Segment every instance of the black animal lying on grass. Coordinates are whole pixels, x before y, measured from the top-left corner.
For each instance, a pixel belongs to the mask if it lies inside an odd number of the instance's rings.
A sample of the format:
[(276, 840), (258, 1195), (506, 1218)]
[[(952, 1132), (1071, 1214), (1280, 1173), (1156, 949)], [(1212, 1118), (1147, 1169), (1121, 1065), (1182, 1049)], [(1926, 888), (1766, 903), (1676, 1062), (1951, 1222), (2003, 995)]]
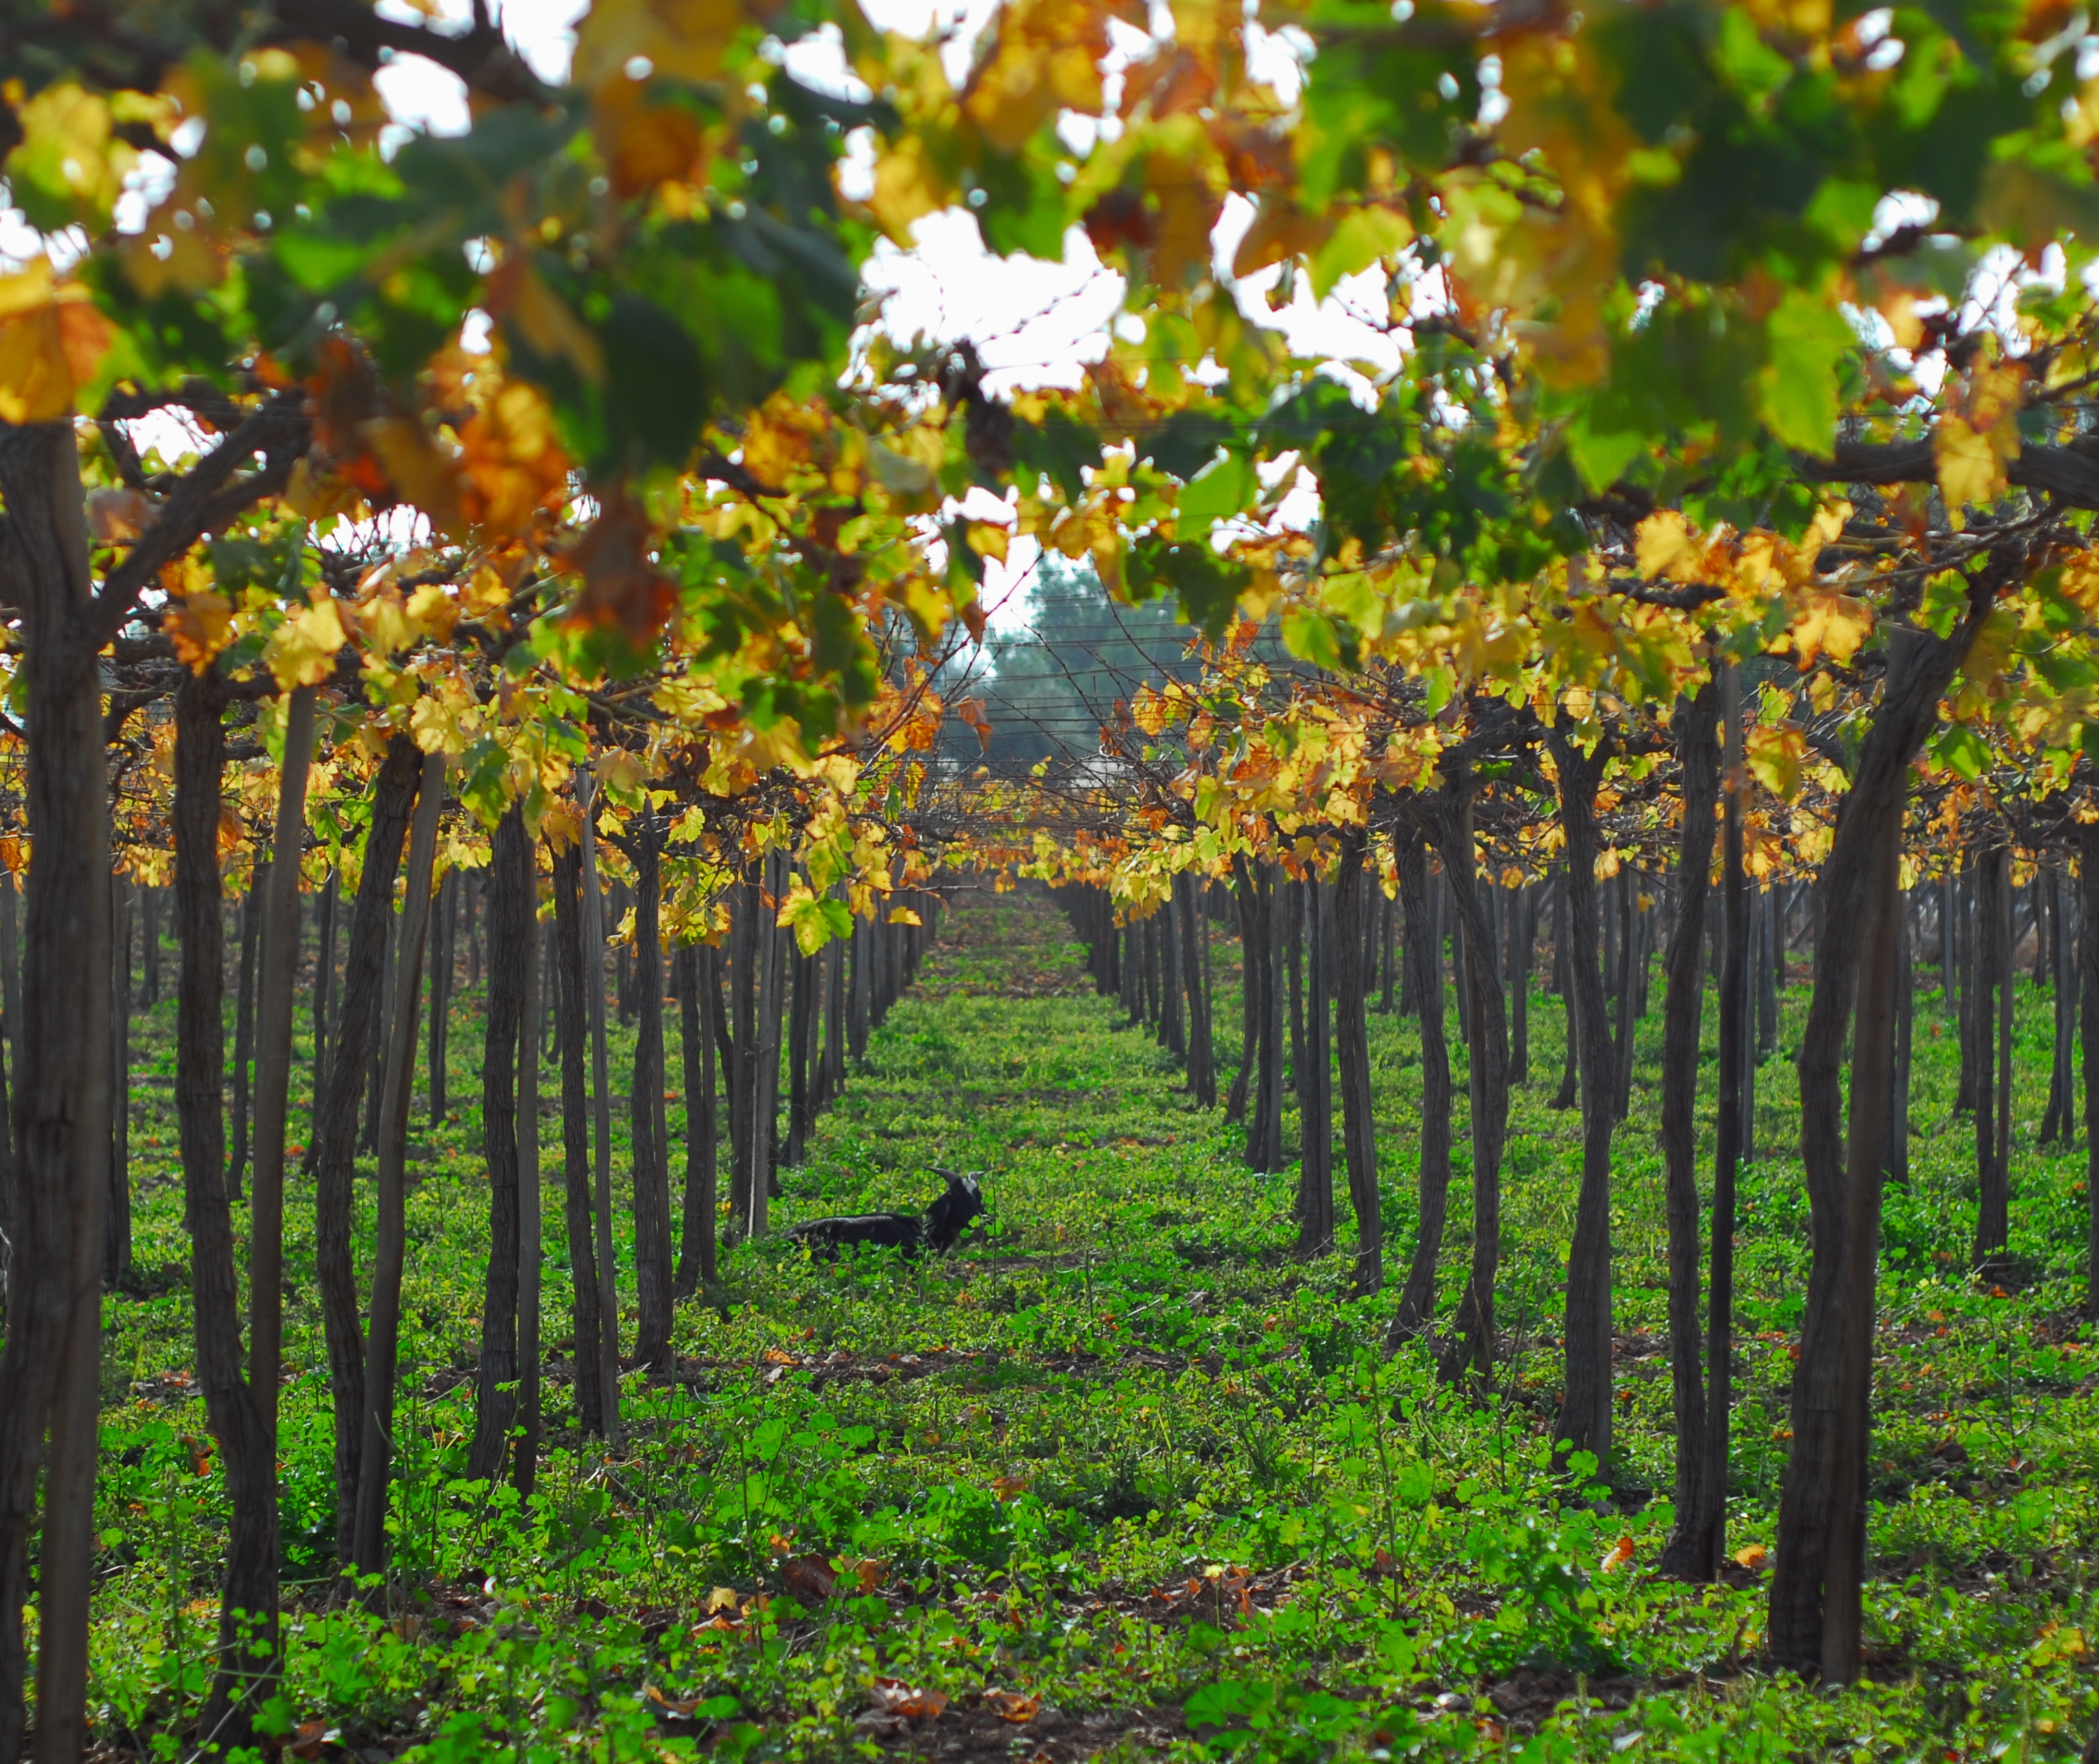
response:
[(947, 1188), (922, 1214), (891, 1212), (834, 1216), (808, 1221), (789, 1231), (788, 1238), (808, 1248), (813, 1256), (832, 1257), (844, 1249), (867, 1247), (899, 1248), (908, 1258), (926, 1248), (942, 1254), (952, 1249), (969, 1225), (987, 1212), (975, 1172), (963, 1176), (936, 1168), (935, 1173), (946, 1177)]

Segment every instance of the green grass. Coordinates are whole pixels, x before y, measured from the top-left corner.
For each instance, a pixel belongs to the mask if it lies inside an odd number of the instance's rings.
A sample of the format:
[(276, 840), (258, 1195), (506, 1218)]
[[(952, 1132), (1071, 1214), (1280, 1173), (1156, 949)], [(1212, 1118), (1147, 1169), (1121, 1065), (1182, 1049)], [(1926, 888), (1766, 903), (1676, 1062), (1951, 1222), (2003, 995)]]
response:
[[(329, 1556), (329, 1435), (306, 1186), (289, 1206), (284, 1450), (289, 1604), (280, 1718), (325, 1749), (470, 1757), (856, 1756), (871, 1751), (1063, 1760), (1101, 1752), (1393, 1757), (2072, 1757), (2093, 1706), (2082, 1655), (2099, 1545), (2099, 1413), (2078, 1320), (2084, 1155), (2038, 1150), (2051, 1005), (2021, 982), (2013, 1228), (2031, 1282), (2000, 1296), (1963, 1277), (1974, 1215), (1972, 1124), (1952, 1114), (1952, 1047), (1934, 993), (1920, 998), (1911, 1187), (1889, 1197), (1877, 1382), (1868, 1684), (1824, 1696), (1759, 1670), (1764, 1571), (1696, 1590), (1654, 1579), (1671, 1482), (1661, 1160), (1654, 1135), (1661, 990), (1641, 1030), (1634, 1108), (1613, 1148), (1621, 1455), (1604, 1485), (1551, 1469), (1560, 1281), (1579, 1172), (1578, 1120), (1549, 1107), (1563, 1049), (1558, 1001), (1533, 999), (1532, 1083), (1515, 1098), (1505, 1177), (1504, 1361), (1490, 1389), (1439, 1388), (1422, 1348), (1378, 1351), (1393, 1297), (1345, 1303), (1346, 1260), (1292, 1256), (1294, 1172), (1249, 1175), (1238, 1130), (1189, 1102), (1172, 1061), (1090, 989), (1062, 916), (1028, 892), (966, 897), (774, 1207), (777, 1226), (833, 1210), (925, 1204), (935, 1162), (985, 1171), (992, 1216), (951, 1261), (811, 1265), (775, 1238), (727, 1258), (734, 1321), (682, 1309), (675, 1384), (625, 1383), (629, 1446), (615, 1461), (576, 1434), (565, 1370), (567, 1277), (557, 1181), (547, 1193), (550, 1454), (533, 1506), (462, 1481), (486, 1225), (477, 1146), (478, 998), (461, 999), (454, 1034), (456, 1121), (413, 1128), (394, 1590), (383, 1615), (345, 1608)], [(94, 1700), (111, 1751), (180, 1757), (205, 1686), (223, 1508), (192, 1386), (185, 1291), (172, 1275), (160, 1296), (110, 1300)], [(1780, 1052), (1759, 1074), (1758, 1155), (1743, 1182), (1733, 1547), (1771, 1542), (1807, 1244), (1789, 1056), (1806, 1005), (1804, 985), (1787, 993)], [(137, 1030), (132, 1137), (141, 1271), (178, 1268), (186, 1252), (171, 1109), (172, 1001)], [(1419, 1064), (1412, 1023), (1376, 1015), (1371, 1027), (1388, 1277), (1410, 1251)], [(1442, 1314), (1454, 1309), (1469, 1220), (1463, 1062), (1452, 1015), (1459, 1116)], [(1235, 945), (1216, 949), (1220, 1040), (1236, 1040)], [(1029, 1722), (1000, 1719), (1003, 1692), (1041, 1702)]]

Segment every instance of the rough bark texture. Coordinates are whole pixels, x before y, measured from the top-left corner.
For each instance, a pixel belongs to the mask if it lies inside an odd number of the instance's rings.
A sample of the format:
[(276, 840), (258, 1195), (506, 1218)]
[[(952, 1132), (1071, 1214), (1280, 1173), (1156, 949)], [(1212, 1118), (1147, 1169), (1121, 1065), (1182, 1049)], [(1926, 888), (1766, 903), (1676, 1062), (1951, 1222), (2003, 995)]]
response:
[(114, 1291), (130, 1278), (133, 1260), (133, 1227), (128, 1155), (130, 988), (128, 952), (130, 911), (134, 888), (126, 878), (112, 875), (110, 880), (112, 966), (110, 977), (111, 1069), (112, 1076), (103, 1283)]
[(2013, 985), (2009, 937), (2009, 851), (2000, 843), (1980, 854), (1977, 890), (1977, 963), (1974, 1005), (1976, 1049), (1975, 1124), (1979, 1206), (1973, 1260), (1978, 1274), (1990, 1278), (1998, 1268), (2009, 1243), (2009, 1173), (1998, 1120), (2009, 1099), (2009, 1071), (1999, 1055), (1995, 1033), (2000, 1010), (2008, 1016)]
[(254, 999), (260, 931), (262, 891), (266, 885), (268, 860), (256, 864), (249, 890), (242, 895), (239, 912), (240, 937), (235, 1044), (231, 1103), (232, 1146), (227, 1175), (228, 1191), (236, 1199), (240, 1197), (249, 1154), (249, 1077), (254, 1051)]
[(1434, 1315), (1437, 1268), (1446, 1223), (1450, 1168), (1452, 1091), (1440, 974), (1429, 944), (1425, 837), (1419, 822), (1410, 818), (1393, 831), (1408, 958), (1404, 966), (1415, 992), (1410, 1005), (1419, 1024), (1423, 1082), (1418, 1186), (1418, 1234), (1406, 1280), (1388, 1339), (1394, 1343), (1427, 1330)]
[(1197, 1102), (1206, 1108), (1216, 1106), (1217, 1091), (1207, 962), (1208, 928), (1200, 909), (1199, 884), (1194, 877), (1184, 873), (1174, 881), (1178, 908), (1176, 915), (1181, 945), (1178, 967), (1186, 999), (1186, 1067), (1190, 1088)]
[[(1234, 857), (1233, 900), (1240, 935), (1242, 979), (1242, 1031), (1239, 1060), (1226, 1096), (1224, 1116), (1228, 1123), (1244, 1120), (1257, 1063), (1257, 1049), (1263, 1018), (1259, 1009), (1260, 988), (1265, 970), (1265, 960), (1256, 960), (1259, 941), (1252, 871), (1243, 858)], [(1256, 1142), (1249, 1123), (1246, 1159), (1251, 1166), (1256, 1157)]]
[(319, 1125), (324, 1104), (328, 1070), (332, 1005), (334, 983), (336, 932), (340, 878), (332, 873), (321, 895), (317, 916), (317, 944), (312, 998), (314, 1046), (310, 1111), (306, 1168), (310, 1174), (318, 1155)]
[(718, 952), (711, 945), (687, 945), (676, 956), (683, 1077), (686, 1103), (686, 1165), (675, 1296), (684, 1299), (703, 1289), (711, 1291), (717, 1282), (715, 1227), (719, 1128), (715, 1094), (715, 1046), (702, 1018), (703, 987), (712, 988)]
[(1498, 943), (1490, 919), (1485, 891), (1477, 874), (1469, 803), (1472, 781), (1455, 762), (1450, 762), (1450, 781), (1438, 799), (1434, 834), (1444, 863), (1446, 886), (1462, 935), (1463, 965), (1459, 979), (1469, 1005), (1467, 1023), (1471, 1110), (1473, 1231), (1470, 1265), (1450, 1343), (1440, 1363), (1443, 1377), (1454, 1380), (1468, 1368), (1483, 1376), (1491, 1369), (1494, 1349), (1494, 1292), (1500, 1247), (1500, 1172), (1508, 1111), (1507, 1050), (1504, 998), (1498, 975)]
[(1855, 1678), (1861, 1665), (1876, 1278), (1886, 1113), (1883, 1106), (1892, 1063), (1894, 953), (1897, 944), (1902, 794), (1907, 777), (1897, 774), (1895, 813), (1885, 816), (1871, 860), (1852, 1052), (1852, 1091), (1858, 1102), (1850, 1112), (1846, 1146), (1847, 1186), (1842, 1278), (1844, 1301), (1836, 1382), (1837, 1411), (1853, 1421), (1840, 1435), (1827, 1488), (1833, 1520), (1824, 1573), (1821, 1670), (1824, 1682), (1842, 1685)]
[[(1569, 899), (1571, 890), (1563, 866), (1555, 900), (1554, 940), (1555, 988), (1563, 1004), (1564, 1036), (1563, 1067), (1560, 1084), (1550, 1106), (1557, 1111), (1576, 1106), (1579, 1087), (1579, 1030), (1577, 1001), (1569, 979)], [(1593, 882), (1589, 896), (1593, 900)]]
[(789, 1049), (790, 1082), (788, 1165), (798, 1168), (804, 1159), (807, 1138), (813, 1121), (812, 1075), (814, 1036), (818, 1024), (816, 980), (821, 959), (816, 955), (803, 955), (797, 948), (790, 951), (790, 995)]
[(587, 772), (579, 780), (583, 796), (582, 877), (583, 995), (590, 1036), (592, 1091), (590, 1118), (592, 1137), (592, 1216), (596, 1236), (600, 1313), (599, 1371), (605, 1437), (617, 1446), (620, 1437), (618, 1375), (620, 1320), (618, 1304), (612, 1225), (609, 1074), (605, 1019), (605, 939), (603, 896), (596, 861), (594, 800), (591, 778)]
[(649, 816), (637, 830), (631, 853), (636, 874), (632, 983), (638, 1027), (631, 1075), (630, 1119), (638, 1320), (637, 1362), (646, 1368), (663, 1369), (671, 1366), (673, 1288), (667, 1133), (663, 1118), (665, 1079), (659, 882), (660, 823)]
[(277, 1494), (278, 1398), (282, 1356), (284, 1194), (299, 911), (297, 854), (304, 834), (306, 795), (315, 735), (314, 688), (301, 687), (289, 697), (271, 868), (262, 902), (262, 960), (257, 974), (253, 1192), (249, 1260), (250, 1334), (248, 1384), (258, 1426), (253, 1459), (237, 1473), (228, 1454), (228, 1487), (244, 1483), (253, 1520), (233, 1526), (223, 1609), (241, 1614), (244, 1654), (238, 1680), (244, 1702), (250, 1705), (274, 1683), (280, 1668), (275, 1649), (280, 1544)]
[[(521, 1177), (518, 1152), (516, 1066), (523, 1024), (524, 983), (530, 947), (531, 850), (520, 805), (513, 805), (498, 824), (492, 838), (488, 881), (488, 929), (498, 948), (521, 954), (493, 964), (487, 991), (482, 1080), (482, 1141), (490, 1194), (490, 1252), (485, 1274), (481, 1349), (476, 1394), (476, 1423), (469, 1449), (469, 1477), (491, 1481), (499, 1475), (508, 1436), (517, 1421), (517, 1336)], [(440, 984), (433, 968), (431, 1009), (436, 1010)]]
[[(2053, 985), (2053, 1032), (2049, 1099), (2040, 1137), (2043, 1143), (2075, 1144), (2075, 1113), (2072, 1105), (2072, 1054), (2078, 989), (2073, 939), (2068, 935), (2071, 912), (2070, 892), (2059, 870), (2051, 865), (2040, 879), (2048, 906), (2050, 972)], [(1906, 1077), (1908, 1049), (1907, 1036), (1897, 1058)]]
[(1303, 970), (1302, 1058), (1296, 1071), (1300, 1128), (1300, 1169), (1297, 1201), (1300, 1254), (1323, 1256), (1332, 1248), (1335, 1229), (1331, 1092), (1331, 1062), (1328, 985), (1330, 961), (1327, 886), (1314, 873), (1296, 886)]
[(2079, 1009), (2084, 1120), (2087, 1148), (2088, 1237), (2086, 1313), (2099, 1318), (2099, 824), (2079, 825), (2078, 830), (2079, 855), (2078, 959), (2080, 970)]
[(231, 1508), (227, 1568), (218, 1641), (218, 1666), (200, 1732), (219, 1746), (249, 1744), (248, 1701), (240, 1691), (266, 1674), (275, 1640), (277, 1538), (275, 1453), (253, 1388), (243, 1375), (239, 1289), (227, 1185), (224, 1119), (223, 924), (218, 848), (224, 746), (221, 715), (227, 701), (217, 678), (187, 676), (177, 692), (174, 834), (176, 904), (181, 952), (178, 982), (176, 1102), (184, 1182), (185, 1225), (191, 1240), (191, 1283), (197, 1371), (209, 1426), (221, 1449)]
[(397, 734), (375, 779), (362, 870), (347, 939), (332, 1067), (320, 1111), (315, 1135), (316, 1275), (323, 1318), (334, 1413), (337, 1551), (343, 1562), (350, 1559), (364, 1410), (363, 1342), (352, 1238), (355, 1144), (368, 1054), (381, 1002), (393, 891), (416, 797), (421, 758), (411, 739)]
[(98, 653), (105, 640), (90, 574), (77, 455), (70, 424), (0, 428), (0, 570), (5, 599), (24, 614), (24, 674), (38, 732), (27, 756), (27, 817), (31, 834), (15, 1120), (18, 1142), (17, 1223), (4, 1357), (0, 1357), (0, 1759), (12, 1760), (24, 1737), (27, 1556), (41, 1462), (46, 1470), (39, 1595), (38, 1764), (70, 1764), (83, 1747), (93, 1511), (99, 1413), (99, 1330), (110, 1094), (108, 988), (81, 980), (108, 973), (109, 842)]
[(585, 1432), (601, 1436), (604, 1432), (601, 1306), (592, 1225), (588, 1106), (585, 1062), (587, 970), (583, 958), (581, 850), (574, 843), (556, 854), (553, 864), (557, 969), (556, 1037), (561, 1065), (565, 1216), (572, 1278), (571, 1346), (579, 1423)]
[(388, 1560), (385, 1521), (390, 1492), (401, 1291), (406, 1260), (406, 1145), (415, 1065), (416, 1014), (429, 917), (438, 815), (443, 792), (444, 764), (441, 754), (424, 756), (409, 842), (385, 1056), (375, 1187), (376, 1221), (365, 1367), (365, 1424), (359, 1464), (352, 1557), (361, 1575), (384, 1573)]
[(1511, 1049), (1509, 1079), (1512, 1085), (1526, 1084), (1529, 1079), (1529, 1000), (1536, 930), (1538, 887), (1527, 884), (1517, 889), (1511, 908), (1513, 924), (1511, 944)]
[(1668, 1309), (1675, 1433), (1674, 1496), (1677, 1524), (1662, 1558), (1663, 1572), (1688, 1580), (1706, 1579), (1706, 1554), (1696, 1532), (1705, 1419), (1702, 1329), (1700, 1309), (1701, 1255), (1696, 1111), (1704, 983), (1703, 953), (1719, 772), (1716, 690), (1709, 684), (1681, 711), (1677, 738), (1683, 810), (1676, 878), (1674, 917), (1664, 958), (1666, 990), (1661, 1070), (1661, 1136), (1665, 1163), (1669, 1270)]
[(1359, 1296), (1378, 1292), (1383, 1284), (1382, 1236), (1366, 1016), (1367, 962), (1359, 958), (1374, 886), (1366, 862), (1366, 840), (1360, 829), (1344, 832), (1341, 861), (1332, 897), (1336, 946), (1344, 952), (1337, 965), (1336, 1040), (1347, 1179), (1357, 1226), (1352, 1291)]
[(1972, 847), (1962, 853), (1962, 874), (1956, 884), (1955, 939), (1959, 967), (1958, 1032), (1960, 1067), (1955, 1106), (1956, 1112), (1976, 1109), (1979, 1069), (1982, 1062), (1978, 1058), (1978, 979), (1977, 853)]
[(1856, 1004), (1862, 939), (1849, 932), (1869, 922), (1877, 861), (1890, 823), (1900, 815), (1908, 765), (1934, 724), (1938, 697), (1951, 680), (1994, 590), (1978, 583), (1965, 622), (1951, 640), (1915, 637), (1892, 647), (1880, 706), (1862, 746), (1816, 891), (1821, 934), (1814, 939), (1814, 991), (1798, 1060), (1802, 1109), (1802, 1148), (1811, 1208), (1811, 1258), (1802, 1338), (1792, 1396), (1793, 1444), (1783, 1486), (1767, 1634), (1773, 1658), (1791, 1669), (1813, 1672), (1824, 1665), (1824, 1603), (1836, 1532), (1850, 1520), (1835, 1503), (1837, 1462), (1864, 1441), (1868, 1415), (1845, 1406), (1842, 1388), (1846, 1339), (1855, 1312), (1846, 1260), (1850, 1193), (1845, 1159), (1842, 1071), (1844, 1045)]
[(1604, 759), (1603, 749), (1586, 754), (1557, 727), (1547, 732), (1558, 769), (1560, 810), (1567, 854), (1568, 1005), (1578, 1048), (1583, 1140), (1582, 1171), (1569, 1258), (1564, 1324), (1565, 1389), (1555, 1438), (1604, 1460), (1611, 1449), (1612, 1347), (1610, 1146), (1616, 1116), (1616, 1061), (1606, 1015), (1596, 934), (1599, 917), (1595, 875), (1599, 841), (1593, 804)]
[[(754, 1238), (765, 1234), (768, 1228), (769, 1203), (776, 1187), (775, 1156), (785, 946), (774, 912), (763, 909), (760, 895), (754, 934), (754, 960), (757, 972), (755, 1046), (755, 1069), (753, 1090), (746, 1234)], [(884, 926), (878, 933), (886, 958), (883, 984), (878, 996), (877, 1025), (901, 991), (900, 944), (894, 927)], [(786, 857), (776, 851), (765, 858), (763, 895), (781, 899), (786, 893)]]
[(454, 969), (454, 924), (460, 873), (453, 870), (442, 879), (436, 903), (430, 939), (430, 997), (428, 1057), (428, 1117), (433, 1129), (443, 1124), (448, 1111), (448, 1067), (449, 1031)]
[(1251, 1167), (1262, 1171), (1278, 1170), (1283, 1166), (1283, 1107), (1286, 1027), (1285, 1018), (1284, 944), (1279, 901), (1280, 875), (1272, 866), (1263, 866), (1268, 872), (1265, 878), (1256, 873), (1255, 893), (1256, 923), (1261, 966), (1260, 1060), (1256, 1078), (1259, 1151)]
[(529, 1499), (534, 1491), (541, 1427), (541, 1379), (543, 1244), (543, 1189), (539, 1135), (539, 1076), (543, 963), (539, 949), (550, 937), (541, 934), (536, 914), (536, 866), (528, 844), (526, 878), (526, 940), (518, 1059), (517, 1135), (519, 1179), (518, 1309), (519, 1384), (517, 1427), (512, 1480), (521, 1498)]

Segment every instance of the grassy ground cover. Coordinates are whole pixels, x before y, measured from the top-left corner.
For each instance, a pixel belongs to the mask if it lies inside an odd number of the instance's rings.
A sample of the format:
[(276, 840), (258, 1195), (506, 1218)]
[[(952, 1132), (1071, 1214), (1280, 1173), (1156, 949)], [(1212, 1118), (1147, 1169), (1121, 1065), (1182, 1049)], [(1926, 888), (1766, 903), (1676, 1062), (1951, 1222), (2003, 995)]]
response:
[[(310, 1192), (295, 1183), (288, 1223), (284, 1485), (293, 1587), (277, 1724), (297, 1757), (849, 1757), (1274, 1756), (1940, 1759), (2074, 1757), (2093, 1706), (2086, 1654), (2099, 1535), (2099, 1383), (2078, 1318), (2084, 1156), (2034, 1145), (2046, 1083), (2048, 998), (2021, 982), (2013, 1234), (2031, 1278), (2009, 1292), (1963, 1276), (1974, 1213), (1972, 1124), (1952, 1114), (1953, 1040), (1935, 993), (1920, 999), (1911, 1186), (1890, 1198), (1878, 1357), (1870, 1683), (1828, 1696), (1758, 1671), (1767, 1543), (1785, 1449), (1786, 1389), (1807, 1256), (1789, 1064), (1806, 988), (1788, 992), (1780, 1052), (1759, 1075), (1758, 1157), (1745, 1179), (1732, 1570), (1726, 1585), (1693, 1590), (1654, 1578), (1671, 1480), (1661, 1168), (1655, 1137), (1659, 987), (1616, 1160), (1621, 1460), (1551, 1469), (1560, 1283), (1579, 1167), (1577, 1118), (1549, 1107), (1563, 1047), (1557, 1001), (1534, 1000), (1532, 1080), (1515, 1100), (1506, 1182), (1505, 1361), (1490, 1388), (1439, 1388), (1421, 1348), (1383, 1353), (1389, 1298), (1343, 1303), (1346, 1264), (1291, 1255), (1292, 1173), (1248, 1175), (1235, 1129), (1189, 1102), (1169, 1058), (1091, 991), (1063, 917), (1042, 895), (966, 895), (777, 1203), (777, 1221), (930, 1200), (934, 1162), (983, 1171), (992, 1213), (952, 1260), (812, 1265), (779, 1240), (738, 1248), (726, 1263), (733, 1320), (681, 1310), (677, 1381), (625, 1385), (630, 1439), (616, 1457), (577, 1435), (562, 1367), (567, 1273), (557, 1187), (547, 1195), (550, 1452), (535, 1502), (463, 1480), (487, 1212), (477, 1157), (477, 996), (457, 1005), (453, 1120), (413, 1130), (394, 1582), (375, 1610), (346, 1601), (332, 1559), (325, 1361), (312, 1280)], [(94, 1697), (108, 1754), (182, 1757), (207, 1681), (222, 1498), (190, 1367), (169, 1003), (134, 1029), (132, 1142), (139, 1207), (137, 1292), (110, 1300)], [(1417, 1039), (1408, 1021), (1371, 1019), (1389, 1272), (1410, 1247)], [(1445, 1313), (1453, 1306), (1467, 1221), (1460, 1047), (1460, 1125)], [(1237, 1013), (1233, 944), (1217, 944), (1218, 1026), (1229, 1046)]]

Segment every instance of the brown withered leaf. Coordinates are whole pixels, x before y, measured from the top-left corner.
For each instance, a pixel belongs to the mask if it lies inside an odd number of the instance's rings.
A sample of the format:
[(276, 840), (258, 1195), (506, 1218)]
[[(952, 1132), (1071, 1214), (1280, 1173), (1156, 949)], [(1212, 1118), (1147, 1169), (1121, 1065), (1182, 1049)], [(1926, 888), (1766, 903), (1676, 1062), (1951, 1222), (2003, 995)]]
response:
[(231, 605), (227, 597), (209, 589), (193, 589), (178, 601), (171, 601), (163, 616), (162, 631), (169, 637), (178, 660), (195, 674), (203, 674), (231, 640)]
[(948, 1697), (936, 1691), (911, 1687), (898, 1678), (883, 1678), (876, 1679), (870, 1689), (874, 1708), (881, 1713), (913, 1720), (937, 1718), (948, 1705)]
[(1039, 1694), (1029, 1695), (1010, 1690), (992, 1689), (985, 1691), (983, 1702), (1001, 1720), (1017, 1725), (1025, 1724), (1033, 1720), (1040, 1710), (1041, 1700)]
[(566, 563), (583, 577), (583, 585), (571, 615), (574, 622), (604, 628), (617, 628), (636, 647), (649, 640), (668, 618), (675, 598), (674, 585), (656, 567), (649, 553), (653, 534), (644, 512), (623, 491), (616, 488), (605, 494), (598, 518), (566, 556)]
[(812, 1554), (791, 1559), (782, 1564), (780, 1571), (781, 1580), (787, 1590), (799, 1598), (810, 1601), (820, 1601), (830, 1598), (838, 1583), (838, 1576), (824, 1555)]

